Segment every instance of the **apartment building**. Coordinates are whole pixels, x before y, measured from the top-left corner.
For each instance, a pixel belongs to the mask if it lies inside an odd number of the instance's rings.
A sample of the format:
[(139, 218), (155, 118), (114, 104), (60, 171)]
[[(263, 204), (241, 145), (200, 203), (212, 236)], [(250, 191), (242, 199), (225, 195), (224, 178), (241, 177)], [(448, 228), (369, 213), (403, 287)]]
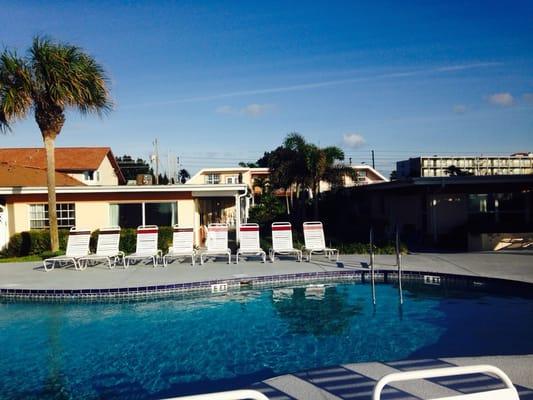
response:
[(481, 176), (504, 175), (524, 175), (533, 174), (533, 153), (516, 153), (506, 156), (423, 156), (396, 162), (396, 168), (397, 178), (428, 177), (443, 177), (453, 175), (470, 175)]

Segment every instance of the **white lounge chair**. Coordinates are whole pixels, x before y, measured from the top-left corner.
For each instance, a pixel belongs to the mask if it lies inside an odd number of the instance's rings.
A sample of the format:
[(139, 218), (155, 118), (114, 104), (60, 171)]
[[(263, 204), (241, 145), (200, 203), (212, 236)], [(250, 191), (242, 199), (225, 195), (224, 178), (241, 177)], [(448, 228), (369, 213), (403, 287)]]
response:
[(99, 231), (96, 253), (81, 257), (78, 261), (79, 269), (82, 270), (86, 269), (89, 263), (101, 261), (103, 260), (107, 262), (110, 269), (114, 268), (119, 260), (121, 260), (123, 266), (125, 265), (124, 256), (124, 252), (119, 250), (120, 236), (121, 227), (107, 227), (109, 228), (104, 228)]
[(167, 253), (163, 257), (163, 265), (166, 267), (169, 259), (183, 258), (187, 257), (191, 257), (191, 262), (193, 267), (195, 264), (196, 251), (194, 248), (194, 229), (191, 227), (181, 227), (178, 225), (173, 225), (173, 238), (172, 247), (170, 247)]
[(234, 391), (220, 392), (214, 393), (204, 394), (170, 398), (165, 400), (246, 400), (269, 400), (267, 396), (260, 392), (255, 390), (236, 390)]
[(428, 398), (428, 400), (520, 400), (516, 389), (507, 375), (499, 369), (490, 365), (477, 365), (475, 366), (468, 366), (430, 369), (393, 373), (389, 374), (380, 379), (373, 390), (372, 400), (380, 400), (382, 391), (385, 386), (392, 382), (441, 377), (464, 375), (479, 373), (489, 373), (495, 375), (502, 380), (506, 387), (503, 389), (494, 389), (481, 392), (472, 393), (436, 398)]
[(303, 226), (304, 234), (305, 247), (304, 249), (307, 253), (307, 261), (311, 260), (312, 253), (322, 253), (330, 259), (334, 255), (336, 255), (336, 261), (338, 261), (338, 250), (333, 248), (326, 247), (322, 222), (316, 221), (310, 222), (304, 222)]
[(154, 267), (156, 267), (158, 259), (161, 255), (161, 250), (158, 249), (158, 227), (154, 225), (149, 225), (145, 226), (139, 226), (137, 230), (136, 249), (135, 253), (130, 254), (125, 257), (125, 268), (128, 268), (130, 260), (139, 259), (141, 260), (146, 259), (151, 259)]
[(228, 246), (228, 228), (227, 224), (219, 223), (212, 223), (208, 225), (207, 241), (206, 242), (207, 248), (200, 253), (200, 261), (202, 265), (204, 261), (204, 256), (211, 256), (221, 255), (228, 256), (228, 264), (231, 263), (231, 251)]
[(255, 223), (245, 223), (240, 226), (239, 230), (240, 236), (239, 234), (240, 246), (236, 255), (236, 263), (240, 262), (239, 261), (239, 255), (250, 255), (261, 256), (264, 264), (266, 261), (266, 254), (264, 250), (260, 246), (259, 225)]
[(294, 248), (293, 245), (292, 229), (292, 225), (288, 222), (274, 222), (272, 225), (272, 247), (269, 251), (269, 257), (272, 263), (274, 262), (276, 254), (284, 255), (288, 255), (295, 254), (300, 262), (302, 261), (302, 251)]
[(54, 269), (56, 263), (72, 263), (75, 269), (78, 269), (78, 261), (80, 258), (89, 254), (90, 231), (86, 229), (80, 229), (72, 227), (69, 232), (66, 251), (65, 255), (44, 259), (43, 264), (45, 271), (49, 271)]

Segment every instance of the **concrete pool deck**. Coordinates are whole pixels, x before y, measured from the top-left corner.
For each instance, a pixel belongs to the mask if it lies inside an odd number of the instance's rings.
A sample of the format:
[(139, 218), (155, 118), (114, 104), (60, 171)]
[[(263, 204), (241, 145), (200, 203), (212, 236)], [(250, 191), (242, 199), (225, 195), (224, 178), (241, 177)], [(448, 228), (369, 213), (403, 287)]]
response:
[[(180, 284), (230, 279), (253, 279), (259, 277), (309, 273), (328, 273), (356, 271), (368, 271), (368, 255), (341, 255), (337, 263), (318, 256), (310, 262), (298, 262), (288, 259), (264, 264), (257, 260), (228, 264), (221, 260), (207, 262), (202, 266), (198, 264), (193, 267), (187, 262), (174, 262), (166, 268), (142, 264), (131, 266), (127, 270), (120, 267), (110, 270), (102, 263), (81, 272), (71, 268), (57, 268), (49, 272), (44, 271), (40, 262), (13, 263), (0, 263), (0, 289), (91, 289), (146, 286), (153, 285)], [(503, 253), (484, 252), (480, 253), (421, 253), (402, 256), (402, 265), (404, 271), (450, 274), (479, 277), (507, 279), (520, 282), (533, 283), (533, 253)], [(396, 271), (395, 256), (387, 255), (377, 255), (375, 261), (375, 269), (387, 271)]]

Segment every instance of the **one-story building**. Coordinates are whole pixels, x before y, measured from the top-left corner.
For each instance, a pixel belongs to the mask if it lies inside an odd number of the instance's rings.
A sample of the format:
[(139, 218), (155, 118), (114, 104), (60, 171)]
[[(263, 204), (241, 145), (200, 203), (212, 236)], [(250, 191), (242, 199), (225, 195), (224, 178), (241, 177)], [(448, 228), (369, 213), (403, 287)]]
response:
[(403, 240), (415, 248), (442, 247), (463, 250), (490, 250), (501, 238), (514, 237), (533, 236), (533, 175), (499, 175), (497, 176), (464, 176), (412, 178), (348, 189), (339, 199), (349, 205), (350, 210), (343, 210), (352, 216), (354, 225), (381, 227), (383, 235), (391, 237), (397, 225)]
[[(195, 243), (200, 244), (200, 226), (212, 222), (224, 222), (237, 232), (241, 223), (246, 221), (251, 194), (248, 184), (236, 182), (226, 182), (179, 185), (122, 185), (124, 179), (110, 148), (57, 148), (56, 153), (56, 183), (58, 222), (59, 228), (81, 227), (93, 230), (109, 226), (120, 226), (124, 228), (134, 228), (140, 225), (170, 226), (176, 223), (194, 227), (197, 235)], [(43, 149), (0, 149), (0, 248), (4, 247), (13, 234), (32, 229), (45, 229), (48, 225), (48, 214), (45, 160)]]

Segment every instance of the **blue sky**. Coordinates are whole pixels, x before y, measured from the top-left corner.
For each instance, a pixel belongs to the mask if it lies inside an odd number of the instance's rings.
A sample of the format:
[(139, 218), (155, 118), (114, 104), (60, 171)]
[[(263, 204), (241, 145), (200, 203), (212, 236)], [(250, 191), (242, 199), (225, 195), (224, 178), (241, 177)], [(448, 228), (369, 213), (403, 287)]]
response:
[[(0, 46), (24, 52), (34, 35), (41, 34), (82, 46), (104, 66), (110, 77), (115, 110), (103, 119), (68, 114), (68, 121), (57, 141), (57, 146), (108, 145), (118, 154), (149, 157), (154, 137), (159, 139), (162, 158), (179, 155), (184, 167), (193, 172), (203, 166), (232, 166), (239, 160), (251, 161), (278, 145), (286, 134), (296, 130), (319, 145), (340, 145), (355, 162), (369, 162), (370, 149), (375, 149), (377, 166), (387, 174), (396, 160), (419, 154), (498, 153), (533, 150), (533, 1), (369, 2), (205, 1), (149, 2), (131, 1), (41, 2), (0, 0)], [(32, 118), (14, 125), (12, 134), (0, 138), (1, 146), (41, 146), (40, 132)]]

